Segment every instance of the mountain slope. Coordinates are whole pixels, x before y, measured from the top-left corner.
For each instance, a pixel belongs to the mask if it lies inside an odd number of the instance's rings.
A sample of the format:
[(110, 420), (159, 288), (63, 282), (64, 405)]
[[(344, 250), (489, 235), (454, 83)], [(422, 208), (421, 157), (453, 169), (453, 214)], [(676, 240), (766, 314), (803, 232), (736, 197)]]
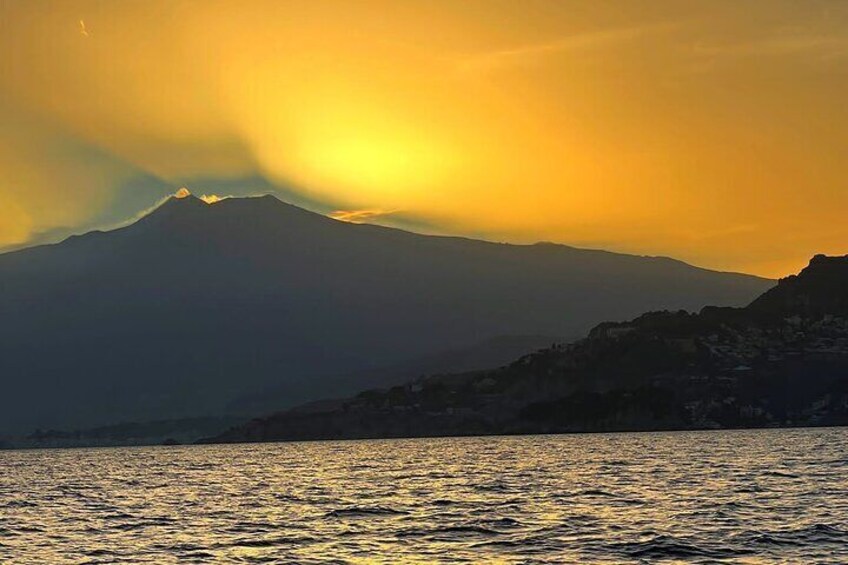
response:
[(818, 255), (812, 258), (808, 266), (798, 275), (781, 279), (778, 284), (760, 297), (751, 305), (750, 310), (780, 317), (791, 316), (820, 317), (826, 314), (844, 317), (848, 317), (848, 258)]
[(530, 354), (501, 369), (424, 378), (385, 390), (367, 391), (351, 398), (309, 406), (254, 420), (208, 441), (221, 442), (446, 435), (823, 425), (848, 425), (848, 317), (843, 309), (848, 299), (848, 257), (817, 257), (798, 276), (785, 279), (744, 309), (706, 307), (698, 315), (685, 312), (652, 312), (628, 322), (600, 324), (583, 340)]
[[(559, 338), (540, 336), (499, 336), (470, 346), (406, 360), (387, 366), (349, 373), (328, 376), (322, 379), (322, 385), (337, 395), (355, 394), (365, 388), (382, 388), (403, 384), (419, 376), (473, 371), (502, 366), (521, 356), (547, 347), (563, 340)], [(284, 384), (240, 397), (227, 406), (226, 413), (254, 415), (273, 412), (290, 404), (293, 396), (305, 396), (308, 392), (309, 383), (301, 383), (299, 388), (290, 383)]]
[(117, 422), (218, 415), (232, 399), (272, 387), (293, 386), (292, 404), (334, 394), (323, 383), (328, 376), (356, 372), (474, 344), (497, 335), (576, 335), (605, 319), (623, 319), (652, 308), (696, 309), (706, 304), (740, 305), (772, 285), (771, 281), (749, 276), (712, 272), (669, 259), (631, 256), (552, 245), (513, 246), (458, 238), (425, 236), (383, 227), (342, 223), (292, 206), (270, 197), (225, 200), (211, 206), (193, 197), (171, 200), (130, 226), (109, 232), (94, 232), (51, 245), (0, 255), (0, 373), (5, 393), (0, 401), (0, 431), (91, 426)]

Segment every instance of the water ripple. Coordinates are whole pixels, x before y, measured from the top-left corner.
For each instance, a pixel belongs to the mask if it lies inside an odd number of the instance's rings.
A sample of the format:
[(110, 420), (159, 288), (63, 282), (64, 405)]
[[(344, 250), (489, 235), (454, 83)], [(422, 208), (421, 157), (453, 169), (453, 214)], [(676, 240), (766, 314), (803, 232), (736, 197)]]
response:
[(848, 563), (848, 429), (821, 429), (396, 440), (249, 445), (0, 452), (0, 563), (13, 565), (135, 563), (403, 563), (614, 564), (673, 563), (712, 564)]

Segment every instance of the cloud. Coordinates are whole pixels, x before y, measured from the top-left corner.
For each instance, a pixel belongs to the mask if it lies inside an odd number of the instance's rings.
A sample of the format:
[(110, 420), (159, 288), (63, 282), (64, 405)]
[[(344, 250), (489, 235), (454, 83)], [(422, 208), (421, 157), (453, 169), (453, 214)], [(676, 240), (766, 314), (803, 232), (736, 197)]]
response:
[(364, 210), (337, 210), (330, 213), (329, 217), (338, 220), (353, 223), (367, 223), (375, 219), (395, 214), (399, 210), (362, 209)]
[(680, 27), (680, 23), (657, 23), (589, 31), (562, 36), (549, 41), (525, 44), (510, 48), (491, 51), (470, 56), (460, 60), (459, 67), (461, 71), (486, 71), (521, 64), (551, 55), (566, 52), (594, 49), (616, 45), (623, 42), (631, 41), (650, 34), (671, 31)]
[(695, 48), (696, 54), (707, 56), (745, 57), (757, 57), (764, 56), (779, 57), (796, 55), (801, 56), (811, 56), (827, 60), (840, 58), (848, 56), (848, 37), (841, 35), (827, 35), (803, 33), (781, 34), (733, 43), (713, 44), (698, 44)]

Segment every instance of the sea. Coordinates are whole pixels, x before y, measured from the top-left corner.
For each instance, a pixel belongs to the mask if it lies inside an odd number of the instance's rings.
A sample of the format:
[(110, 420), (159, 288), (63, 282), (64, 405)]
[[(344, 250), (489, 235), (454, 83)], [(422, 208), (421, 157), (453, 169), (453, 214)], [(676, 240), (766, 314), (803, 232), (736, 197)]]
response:
[(622, 564), (633, 563), (848, 564), (848, 428), (522, 436), (13, 451), (0, 452), (0, 564), (223, 563), (506, 563)]

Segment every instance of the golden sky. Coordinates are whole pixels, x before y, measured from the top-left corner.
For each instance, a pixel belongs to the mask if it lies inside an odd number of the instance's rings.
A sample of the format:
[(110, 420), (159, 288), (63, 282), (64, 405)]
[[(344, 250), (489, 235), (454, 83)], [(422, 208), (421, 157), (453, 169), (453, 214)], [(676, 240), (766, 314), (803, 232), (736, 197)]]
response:
[[(344, 219), (426, 225), (431, 231), (519, 242), (549, 241), (635, 253), (671, 255), (703, 266), (777, 276), (798, 270), (816, 252), (848, 254), (848, 3), (815, 0), (602, 2), (465, 0), (249, 1), (0, 1), (0, 247), (36, 241), (51, 230), (84, 230), (106, 218), (131, 217), (183, 183), (200, 195), (223, 182), (238, 188), (240, 179), (255, 179)], [(249, 193), (248, 185), (229, 193)]]

